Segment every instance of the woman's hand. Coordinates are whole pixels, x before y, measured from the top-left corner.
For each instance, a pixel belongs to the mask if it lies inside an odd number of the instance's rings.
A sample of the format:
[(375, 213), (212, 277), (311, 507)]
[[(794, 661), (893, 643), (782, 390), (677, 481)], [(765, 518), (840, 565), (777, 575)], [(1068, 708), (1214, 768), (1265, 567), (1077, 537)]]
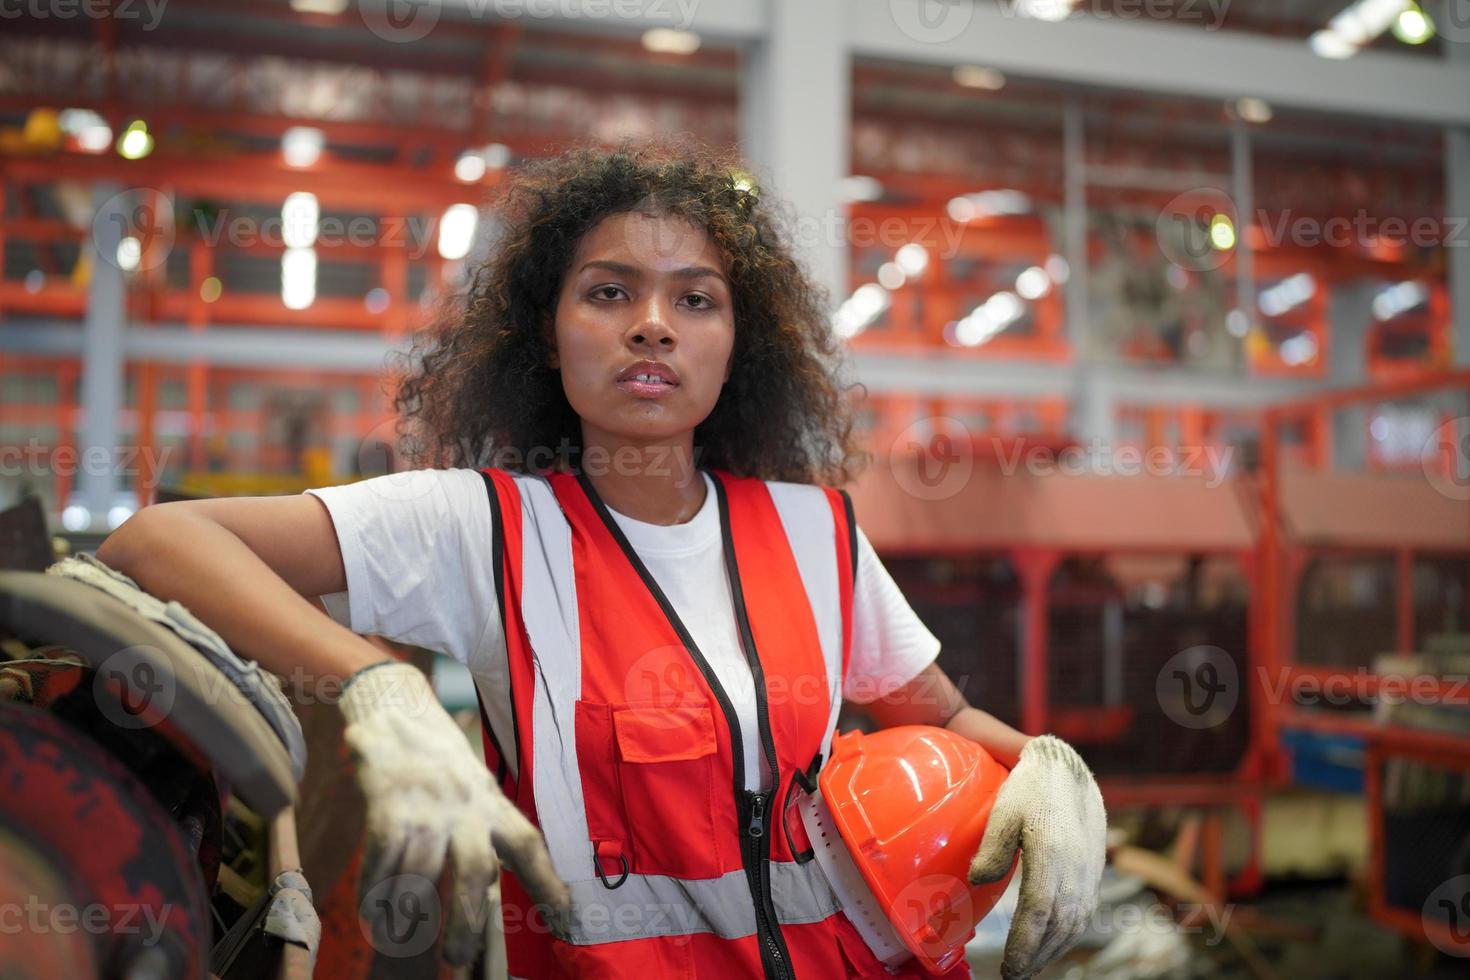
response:
[(488, 890), (499, 874), (498, 854), (505, 859), (554, 928), (570, 902), (567, 887), (557, 876), (540, 833), (499, 789), (484, 763), (476, 757), (465, 736), (440, 705), (423, 672), (408, 663), (386, 662), (358, 671), (346, 682), (340, 704), (346, 720), (345, 740), (353, 754), (366, 804), (366, 840), (359, 886), (360, 911), (372, 926), (373, 945), (381, 952), (409, 956), (428, 948), (435, 937), (421, 931), (424, 926), (438, 933), (437, 882), (448, 857), (454, 883), (442, 955), (453, 965), (470, 963), (485, 934)]
[(1066, 742), (1046, 734), (1026, 742), (1017, 763), (998, 793), (982, 843), (970, 865), (969, 879), (974, 885), (998, 880), (1011, 868), (1018, 847), (1023, 856), (1019, 899), (1003, 956), (1002, 975), (1007, 980), (1027, 978), (1070, 948), (1088, 924), (1098, 904), (1098, 891), (1106, 853), (1106, 817), (1101, 794), (1086, 764)]

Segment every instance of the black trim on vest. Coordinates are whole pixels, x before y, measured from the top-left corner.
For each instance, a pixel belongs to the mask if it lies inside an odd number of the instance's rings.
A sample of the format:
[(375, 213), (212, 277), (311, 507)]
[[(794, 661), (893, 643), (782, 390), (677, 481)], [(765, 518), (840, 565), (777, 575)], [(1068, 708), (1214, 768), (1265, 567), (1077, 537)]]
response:
[(845, 489), (837, 489), (843, 502), (847, 525), (847, 533), (851, 571), (851, 577), (854, 595), (856, 594), (856, 579), (858, 564), (857, 524), (854, 509), (850, 495)]

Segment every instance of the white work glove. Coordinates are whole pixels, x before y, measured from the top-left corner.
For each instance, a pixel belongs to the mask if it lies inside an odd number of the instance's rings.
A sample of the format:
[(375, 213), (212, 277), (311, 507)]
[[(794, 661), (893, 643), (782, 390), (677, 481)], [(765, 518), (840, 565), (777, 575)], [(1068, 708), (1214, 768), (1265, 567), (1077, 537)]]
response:
[(1098, 905), (1099, 886), (1106, 856), (1106, 817), (1101, 794), (1087, 766), (1071, 746), (1052, 735), (1031, 738), (997, 795), (981, 845), (971, 863), (968, 876), (973, 885), (997, 881), (1011, 869), (1018, 845), (1022, 853), (1021, 883), (1017, 907), (1006, 944), (1001, 971), (1005, 980), (1023, 980), (1069, 949), (1085, 929)]
[(437, 884), (447, 856), (454, 882), (442, 956), (454, 966), (470, 963), (484, 939), (485, 915), (490, 906), (488, 891), (499, 875), (498, 855), (504, 858), (555, 930), (568, 909), (569, 891), (554, 871), (542, 835), (501, 791), (463, 733), (439, 703), (423, 672), (408, 663), (387, 662), (362, 669), (346, 681), (340, 703), (346, 721), (345, 740), (354, 757), (357, 778), (366, 801), (366, 837), (359, 887), (360, 911), (372, 927), (372, 943), (379, 952), (400, 956), (414, 955), (431, 945), (439, 926)]

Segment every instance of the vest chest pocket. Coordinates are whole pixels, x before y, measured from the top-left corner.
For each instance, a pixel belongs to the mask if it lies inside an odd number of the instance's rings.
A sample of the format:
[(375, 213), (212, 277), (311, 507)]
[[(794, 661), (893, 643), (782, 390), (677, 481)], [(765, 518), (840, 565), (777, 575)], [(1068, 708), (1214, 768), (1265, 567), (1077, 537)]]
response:
[(725, 870), (716, 833), (717, 798), (732, 808), (728, 785), (720, 798), (715, 785), (718, 744), (712, 710), (706, 702), (690, 702), (666, 705), (645, 702), (606, 704), (583, 700), (576, 704), (576, 735), (589, 834), (599, 869), (610, 887), (617, 884), (623, 866), (632, 873), (703, 879), (720, 875)]

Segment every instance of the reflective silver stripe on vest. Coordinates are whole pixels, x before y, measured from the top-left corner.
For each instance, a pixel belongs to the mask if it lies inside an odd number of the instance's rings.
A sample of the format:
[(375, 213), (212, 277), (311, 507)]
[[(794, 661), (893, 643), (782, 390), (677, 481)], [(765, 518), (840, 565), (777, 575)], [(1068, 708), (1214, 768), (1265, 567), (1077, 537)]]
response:
[(815, 622), (826, 665), (830, 708), (821, 751), (824, 759), (830, 757), (830, 744), (842, 703), (842, 651), (843, 635), (835, 517), (825, 491), (817, 486), (770, 481), (767, 485), (793, 552)]
[[(756, 920), (749, 883), (743, 869), (710, 879), (690, 880), (651, 875), (630, 875), (617, 889), (608, 889), (595, 879), (570, 885), (573, 905), (569, 941), (579, 945), (664, 936), (711, 933), (728, 940), (755, 934)], [(772, 895), (780, 923), (797, 924), (821, 921), (840, 909), (837, 899), (815, 860), (806, 864), (780, 863), (771, 864)]]
[[(538, 820), (557, 874), (570, 886), (574, 907), (569, 939), (580, 945), (658, 936), (712, 933), (728, 939), (753, 935), (757, 927), (748, 879), (742, 869), (711, 879), (685, 879), (631, 873), (618, 889), (607, 889), (595, 874), (575, 742), (575, 706), (581, 695), (580, 628), (569, 526), (548, 481), (538, 476), (515, 476), (522, 503), (522, 589), (520, 612), (532, 647), (535, 684), (532, 719), (534, 788)], [(825, 494), (818, 487), (771, 483), (773, 498), (794, 553), (816, 621), (828, 673), (828, 687), (840, 700), (841, 612), (838, 602), (834, 518)], [(816, 863), (771, 863), (772, 897), (779, 922), (794, 924), (820, 921), (839, 909), (837, 898)], [(829, 741), (840, 701), (833, 704), (824, 745)]]

